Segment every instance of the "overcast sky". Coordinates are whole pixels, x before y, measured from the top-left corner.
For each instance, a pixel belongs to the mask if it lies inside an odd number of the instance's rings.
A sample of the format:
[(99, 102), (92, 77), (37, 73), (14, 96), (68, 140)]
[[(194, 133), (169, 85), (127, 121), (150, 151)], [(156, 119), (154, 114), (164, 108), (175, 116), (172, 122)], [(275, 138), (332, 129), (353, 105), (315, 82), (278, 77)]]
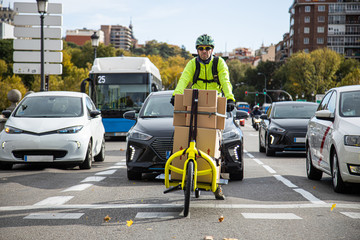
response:
[[(149, 40), (154, 40), (180, 46), (184, 45), (188, 51), (194, 52), (196, 38), (200, 35), (206, 33), (213, 37), (216, 45), (215, 52), (231, 51), (238, 47), (246, 47), (254, 50), (259, 48), (263, 42), (265, 46), (275, 44), (282, 40), (283, 34), (289, 31), (289, 16), (288, 10), (294, 0), (99, 0), (49, 0), (50, 3), (63, 3), (63, 36), (67, 30), (86, 28), (97, 30), (102, 25), (118, 25), (128, 26), (132, 20), (134, 34), (141, 45)], [(36, 0), (3, 0), (3, 6), (8, 8), (9, 2), (12, 9), (14, 2), (36, 2)]]

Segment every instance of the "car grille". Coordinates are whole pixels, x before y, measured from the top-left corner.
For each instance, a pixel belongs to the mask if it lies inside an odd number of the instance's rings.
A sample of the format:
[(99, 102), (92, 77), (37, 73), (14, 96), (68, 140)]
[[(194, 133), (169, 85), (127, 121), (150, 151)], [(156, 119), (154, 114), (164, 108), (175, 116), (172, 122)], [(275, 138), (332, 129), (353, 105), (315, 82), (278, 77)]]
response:
[(151, 144), (151, 146), (159, 157), (163, 160), (165, 161), (167, 159), (166, 152), (168, 151), (172, 152), (173, 144), (173, 138), (156, 138)]
[(16, 158), (20, 158), (24, 160), (24, 156), (29, 155), (50, 155), (54, 156), (54, 159), (63, 158), (67, 153), (67, 151), (57, 150), (16, 150), (18, 151), (13, 151), (13, 154)]

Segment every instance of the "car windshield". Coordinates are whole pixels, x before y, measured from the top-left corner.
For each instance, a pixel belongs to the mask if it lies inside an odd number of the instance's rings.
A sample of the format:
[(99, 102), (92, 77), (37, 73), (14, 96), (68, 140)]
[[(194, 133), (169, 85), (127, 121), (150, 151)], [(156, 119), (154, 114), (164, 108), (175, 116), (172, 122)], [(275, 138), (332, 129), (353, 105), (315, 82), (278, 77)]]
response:
[(141, 118), (152, 117), (152, 118), (159, 117), (173, 117), (173, 113), (174, 109), (170, 102), (170, 97), (172, 96), (166, 95), (160, 95), (156, 96), (155, 95), (151, 96), (143, 107), (142, 112), (140, 115)]
[(340, 116), (345, 117), (360, 117), (360, 91), (355, 91), (351, 92), (345, 92), (341, 93), (340, 99), (340, 103), (339, 112)]
[(314, 115), (317, 108), (316, 104), (307, 105), (290, 104), (286, 105), (276, 105), (273, 109), (273, 118), (279, 119), (277, 118), (294, 119), (309, 119)]
[(34, 118), (47, 117), (51, 118), (66, 117), (77, 117), (83, 115), (82, 104), (82, 99), (79, 97), (55, 96), (39, 96), (35, 97), (31, 97), (25, 98), (17, 108), (14, 117), (25, 117)]

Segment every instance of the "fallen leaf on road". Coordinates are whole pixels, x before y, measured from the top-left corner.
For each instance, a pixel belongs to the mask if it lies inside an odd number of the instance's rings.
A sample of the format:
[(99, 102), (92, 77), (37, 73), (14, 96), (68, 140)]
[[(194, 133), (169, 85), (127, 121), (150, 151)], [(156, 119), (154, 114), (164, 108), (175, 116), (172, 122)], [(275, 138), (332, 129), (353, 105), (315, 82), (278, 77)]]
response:
[(231, 238), (223, 238), (223, 240), (237, 240), (239, 239)]
[(224, 219), (223, 215), (222, 217), (221, 215), (218, 220), (220, 221), (218, 222), (222, 222)]
[(205, 236), (204, 240), (213, 240), (214, 239), (213, 236)]
[(127, 221), (126, 220), (127, 224), (126, 224), (129, 228), (133, 223), (133, 221), (131, 220)]
[(335, 207), (336, 209), (336, 204), (333, 204), (331, 208), (331, 210), (332, 212)]
[(111, 219), (112, 218), (107, 215), (108, 216), (104, 217), (104, 221), (107, 222), (109, 222)]
[(145, 230), (152, 231), (152, 228), (148, 228)]
[(120, 151), (124, 151), (124, 149), (120, 149)]
[(314, 186), (313, 189), (316, 189), (316, 186)]

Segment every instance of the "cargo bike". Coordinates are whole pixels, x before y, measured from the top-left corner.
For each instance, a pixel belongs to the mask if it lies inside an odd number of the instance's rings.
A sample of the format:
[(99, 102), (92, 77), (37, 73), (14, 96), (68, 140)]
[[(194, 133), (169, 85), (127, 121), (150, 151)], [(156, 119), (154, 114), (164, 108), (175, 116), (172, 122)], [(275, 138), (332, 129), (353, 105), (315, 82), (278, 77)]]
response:
[[(183, 213), (184, 217), (188, 217), (190, 206), (190, 201), (192, 193), (195, 193), (195, 198), (200, 198), (200, 190), (210, 191), (215, 192), (217, 189), (219, 184), (227, 184), (227, 179), (218, 179), (218, 174), (219, 176), (217, 165), (220, 165), (220, 161), (214, 161), (214, 159), (203, 151), (196, 147), (197, 129), (197, 120), (198, 114), (211, 114), (222, 115), (217, 113), (199, 112), (198, 109), (198, 90), (193, 88), (191, 111), (184, 111), (188, 114), (190, 114), (190, 123), (189, 132), (188, 147), (172, 154), (168, 159), (166, 163), (164, 172), (165, 178), (165, 187), (168, 189), (163, 192), (168, 193), (173, 191), (180, 190), (184, 190), (184, 208)], [(185, 154), (188, 154), (182, 168), (172, 165), (173, 160)], [(205, 160), (209, 165), (209, 169), (198, 170), (197, 158), (200, 157)], [(198, 182), (198, 176), (212, 175), (210, 183)], [(170, 171), (180, 174), (182, 176), (180, 180), (170, 180)], [(174, 111), (175, 114), (183, 111)]]

